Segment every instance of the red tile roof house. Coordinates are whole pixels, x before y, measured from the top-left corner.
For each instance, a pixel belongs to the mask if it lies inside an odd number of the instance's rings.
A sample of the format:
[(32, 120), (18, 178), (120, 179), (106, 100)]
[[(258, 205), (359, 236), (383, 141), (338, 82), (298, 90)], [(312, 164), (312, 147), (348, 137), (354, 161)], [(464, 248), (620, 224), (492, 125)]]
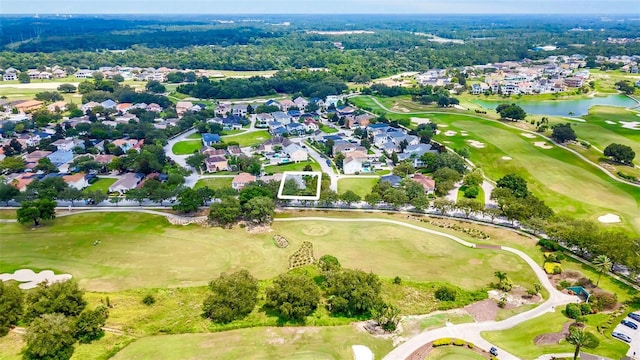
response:
[(227, 159), (225, 157), (221, 156), (212, 156), (205, 159), (205, 163), (207, 171), (210, 172), (226, 171), (229, 170), (228, 163)]
[(63, 176), (63, 180), (71, 187), (81, 190), (88, 186), (89, 186), (88, 182), (85, 177), (86, 173), (80, 172), (72, 175), (67, 175)]
[(256, 176), (254, 176), (248, 173), (241, 173), (239, 174), (233, 178), (232, 183), (232, 188), (236, 190), (240, 190), (242, 189), (248, 184), (252, 182), (256, 181)]
[(411, 180), (423, 186), (425, 193), (431, 193), (435, 191), (435, 180), (428, 176), (427, 176), (420, 174), (414, 174)]

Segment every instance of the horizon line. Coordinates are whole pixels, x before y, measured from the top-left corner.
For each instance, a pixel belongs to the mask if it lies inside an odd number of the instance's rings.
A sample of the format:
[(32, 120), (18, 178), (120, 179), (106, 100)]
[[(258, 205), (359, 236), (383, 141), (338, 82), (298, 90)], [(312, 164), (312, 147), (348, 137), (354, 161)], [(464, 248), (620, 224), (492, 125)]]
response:
[(231, 13), (233, 12), (225, 13), (144, 13), (140, 12), (120, 13), (109, 13), (71, 12), (59, 13), (45, 12), (19, 13), (1, 13), (0, 18), (8, 15), (15, 16), (27, 16), (31, 17), (35, 15), (50, 15), (54, 16), (77, 15), (124, 15), (175, 16), (182, 16), (186, 15), (191, 16), (231, 15), (241, 16), (280, 15), (292, 16), (303, 15), (522, 15), (524, 16), (549, 15), (592, 16), (597, 17), (622, 16), (629, 17), (636, 16), (640, 16), (640, 12), (636, 13), (607, 13), (603, 14), (595, 13), (519, 13), (473, 13), (441, 12), (443, 13), (433, 12), (413, 13), (407, 12), (391, 13), (377, 12), (365, 13), (349, 12), (341, 13), (335, 12), (319, 13), (321, 12), (313, 13)]

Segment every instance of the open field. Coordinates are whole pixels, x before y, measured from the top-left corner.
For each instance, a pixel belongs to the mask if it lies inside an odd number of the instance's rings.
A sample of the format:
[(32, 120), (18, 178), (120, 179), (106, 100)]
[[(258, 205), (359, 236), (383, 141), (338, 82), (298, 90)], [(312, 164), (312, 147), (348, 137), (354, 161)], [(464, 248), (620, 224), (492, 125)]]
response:
[(392, 349), (391, 340), (378, 339), (371, 336), (350, 326), (341, 326), (326, 328), (309, 327), (297, 328), (259, 328), (236, 330), (211, 334), (191, 334), (149, 337), (136, 341), (116, 355), (113, 359), (118, 360), (125, 359), (129, 360), (161, 358), (166, 360), (179, 359), (289, 359), (349, 359), (353, 357), (350, 345), (359, 344), (367, 346), (373, 351), (377, 358), (381, 357)]
[[(458, 113), (454, 109), (450, 114), (430, 112), (426, 107), (420, 117), (428, 118), (437, 124), (447, 126), (440, 128), (441, 132), (435, 139), (453, 148), (468, 146), (468, 140), (474, 140), (482, 143), (486, 146), (481, 149), (470, 147), (470, 160), (483, 169), (486, 175), (495, 180), (509, 173), (515, 173), (524, 177), (529, 183), (530, 189), (556, 211), (574, 214), (594, 220), (599, 216), (608, 213), (620, 214), (623, 218), (623, 223), (616, 225), (640, 233), (640, 218), (633, 215), (639, 212), (640, 189), (615, 181), (598, 169), (570, 153), (555, 146), (551, 149), (543, 149), (533, 144), (543, 139), (531, 139), (521, 136), (522, 131), (491, 120), (485, 120), (473, 115)], [(399, 114), (387, 113), (389, 119), (409, 119), (417, 114)], [(456, 131), (455, 136), (445, 136), (445, 131)], [(469, 136), (461, 136), (459, 131), (466, 131)], [(512, 160), (503, 160), (504, 156), (512, 157)], [(359, 99), (371, 99), (366, 96)], [(579, 122), (578, 128), (584, 124)], [(376, 105), (377, 110), (382, 109)]]
[(233, 179), (232, 177), (223, 177), (211, 178), (207, 178), (199, 179), (194, 187), (196, 189), (206, 186), (212, 189), (218, 189), (223, 188), (230, 187)]
[[(513, 328), (507, 330), (494, 332), (483, 332), (482, 336), (492, 343), (523, 359), (534, 359), (541, 355), (549, 353), (560, 353), (573, 352), (574, 346), (562, 340), (559, 344), (543, 345), (536, 345), (534, 342), (535, 337), (542, 334), (560, 332), (564, 323), (574, 321), (566, 317), (561, 312), (561, 308), (552, 313), (548, 313), (539, 317), (522, 323)], [(588, 315), (586, 323), (586, 330), (595, 334), (600, 339), (600, 346), (595, 349), (590, 349), (589, 352), (615, 359), (620, 358), (625, 355), (628, 349), (628, 345), (623, 343), (608, 336), (604, 336), (597, 331), (596, 326), (600, 316), (596, 315)]]
[[(231, 229), (169, 226), (164, 218), (144, 214), (98, 213), (78, 215), (56, 219), (54, 224), (33, 230), (18, 224), (0, 224), (3, 235), (0, 244), (4, 253), (0, 272), (13, 271), (20, 268), (47, 269), (74, 275), (83, 287), (96, 291), (109, 291), (139, 287), (189, 286), (205, 285), (213, 276), (224, 271), (230, 272), (245, 268), (261, 279), (270, 278), (287, 270), (288, 258), (304, 240), (313, 242), (316, 257), (326, 254), (335, 254), (345, 267), (373, 271), (384, 277), (399, 276), (409, 281), (439, 281), (448, 282), (469, 290), (482, 288), (492, 281), (494, 270), (508, 271), (516, 284), (529, 285), (534, 281), (534, 274), (522, 260), (513, 255), (499, 251), (466, 248), (444, 238), (428, 235), (406, 228), (380, 223), (275, 222), (271, 234), (251, 234), (240, 228)], [(272, 235), (278, 233), (290, 240), (290, 247), (283, 250), (273, 245)], [(97, 238), (103, 241), (99, 247), (91, 245)]]
[(344, 178), (338, 180), (338, 192), (341, 194), (345, 192), (350, 190), (359, 195), (364, 199), (365, 196), (371, 193), (372, 189), (378, 182), (380, 178)]
[(197, 151), (201, 149), (203, 145), (202, 141), (196, 140), (186, 140), (184, 141), (180, 141), (174, 144), (172, 150), (176, 155), (190, 155)]
[(201, 134), (196, 132), (188, 136), (186, 139), (191, 140), (196, 140), (196, 139), (200, 140), (202, 139), (202, 135)]
[(94, 191), (98, 190), (107, 193), (110, 186), (114, 184), (117, 180), (116, 178), (99, 178), (97, 181), (92, 184), (87, 188), (86, 187), (86, 191)]
[(223, 136), (221, 141), (228, 143), (232, 142), (236, 142), (241, 147), (245, 147), (258, 145), (263, 142), (271, 138), (271, 135), (266, 131), (256, 131), (254, 132), (246, 133), (235, 135)]
[(280, 173), (286, 171), (303, 171), (307, 165), (311, 165), (313, 171), (321, 171), (320, 165), (312, 159), (311, 160), (304, 162), (293, 163), (289, 163), (278, 165), (271, 165), (264, 168), (264, 173)]
[(446, 346), (433, 349), (431, 353), (427, 356), (426, 360), (475, 360), (486, 359), (486, 358), (464, 347), (450, 346)]

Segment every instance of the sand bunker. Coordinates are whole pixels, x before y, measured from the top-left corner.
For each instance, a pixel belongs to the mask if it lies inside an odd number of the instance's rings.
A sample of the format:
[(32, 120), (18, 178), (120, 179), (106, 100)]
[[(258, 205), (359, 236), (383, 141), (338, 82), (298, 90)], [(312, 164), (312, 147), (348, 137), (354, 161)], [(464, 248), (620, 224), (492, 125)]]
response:
[(444, 124), (439, 124), (436, 126), (441, 127), (448, 127), (448, 125)]
[(411, 117), (411, 121), (414, 123), (419, 124), (426, 124), (431, 123), (430, 119), (426, 118)]
[(602, 223), (617, 223), (621, 222), (621, 220), (619, 216), (614, 214), (610, 214), (611, 213), (598, 217), (598, 221)]
[(551, 149), (554, 147), (550, 145), (549, 145), (545, 142), (536, 142), (535, 141), (534, 146), (544, 149)]
[(528, 133), (523, 133), (525, 132), (521, 133), (521, 135), (527, 138), (532, 138), (530, 139), (536, 138), (536, 136), (532, 134)]
[(14, 280), (23, 283), (19, 285), (19, 289), (31, 289), (36, 287), (40, 283), (46, 281), (50, 283), (69, 280), (73, 277), (69, 274), (65, 274), (55, 275), (53, 271), (49, 270), (45, 270), (37, 273), (29, 269), (21, 269), (15, 271), (13, 274), (7, 273), (0, 274), (0, 280), (5, 281)]
[(635, 130), (640, 130), (640, 122), (632, 122), (620, 121), (620, 123), (624, 129), (625, 128)]
[(461, 131), (460, 134), (462, 136), (467, 136), (469, 135), (467, 131)]
[(500, 159), (505, 160), (512, 160), (512, 158), (508, 156), (504, 156)]
[(470, 145), (470, 146), (481, 149), (485, 147), (485, 144), (481, 142), (473, 140), (467, 140), (467, 141)]
[(606, 120), (605, 123), (612, 125), (616, 125), (617, 123), (612, 121)]
[(436, 136), (437, 135), (441, 133), (441, 131), (436, 129), (435, 132)]
[(367, 347), (363, 345), (353, 345), (352, 348), (355, 360), (372, 360), (374, 359), (374, 355), (372, 351)]
[(452, 131), (450, 130), (445, 132), (445, 136), (448, 136), (449, 137), (457, 135), (457, 132), (456, 131)]

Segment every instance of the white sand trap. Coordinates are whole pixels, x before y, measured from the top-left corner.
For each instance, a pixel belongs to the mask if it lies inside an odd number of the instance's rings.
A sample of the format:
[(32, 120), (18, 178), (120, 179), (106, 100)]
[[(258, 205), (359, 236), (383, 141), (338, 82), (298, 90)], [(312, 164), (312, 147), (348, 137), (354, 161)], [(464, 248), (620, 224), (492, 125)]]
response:
[(625, 128), (635, 130), (640, 130), (640, 122), (632, 122), (620, 121), (620, 123), (624, 129)]
[(437, 135), (441, 133), (441, 131), (436, 129), (435, 134)]
[(481, 149), (485, 147), (485, 144), (481, 142), (474, 140), (467, 140), (467, 141), (470, 145), (470, 146)]
[(467, 136), (469, 135), (467, 131), (461, 131), (460, 134), (462, 136)]
[(23, 283), (19, 285), (19, 289), (31, 289), (36, 287), (40, 283), (46, 281), (50, 283), (69, 280), (73, 277), (69, 274), (65, 274), (55, 275), (53, 271), (49, 270), (45, 270), (37, 273), (29, 269), (21, 269), (15, 271), (13, 274), (7, 273), (0, 274), (0, 281), (6, 281), (13, 280)]
[(450, 130), (445, 132), (445, 136), (448, 136), (449, 137), (457, 135), (457, 132), (456, 131), (452, 131)]
[(458, 104), (452, 106), (454, 107), (454, 108), (462, 110), (466, 110), (466, 108), (460, 105), (456, 105)]
[(615, 125), (618, 123), (611, 121), (607, 120), (604, 122), (610, 125)]
[(521, 135), (527, 138), (532, 138), (530, 139), (536, 138), (536, 136), (532, 134), (528, 133), (523, 133), (525, 132), (521, 133)]
[(500, 159), (504, 160), (509, 161), (507, 160), (512, 160), (512, 158), (508, 156), (504, 156)]
[(565, 118), (572, 121), (582, 122), (586, 122), (586, 120), (580, 118), (570, 117), (563, 117)]
[(411, 117), (411, 121), (418, 124), (426, 124), (431, 123), (430, 119), (426, 118)]
[(550, 145), (549, 145), (545, 142), (534, 142), (534, 146), (536, 146), (543, 149), (551, 149), (554, 147)]
[(354, 345), (353, 344), (352, 349), (354, 356), (354, 360), (372, 360), (374, 359), (374, 355), (372, 351), (366, 346), (362, 345)]
[(608, 214), (598, 217), (598, 221), (602, 223), (618, 223), (622, 221), (618, 215), (608, 213)]
[(445, 128), (449, 126), (446, 124), (437, 124), (438, 127), (445, 127)]

